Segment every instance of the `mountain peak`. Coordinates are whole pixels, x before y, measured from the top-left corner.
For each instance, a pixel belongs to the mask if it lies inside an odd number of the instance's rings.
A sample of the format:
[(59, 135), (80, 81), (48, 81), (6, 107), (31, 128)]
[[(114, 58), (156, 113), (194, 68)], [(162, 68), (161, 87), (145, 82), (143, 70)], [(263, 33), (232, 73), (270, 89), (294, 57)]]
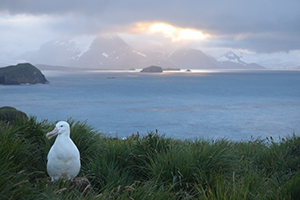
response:
[(189, 69), (218, 69), (220, 68), (217, 63), (216, 60), (204, 54), (201, 50), (193, 49), (189, 49), (183, 48), (185, 49), (179, 49), (171, 53), (167, 59), (167, 61), (168, 61), (174, 65), (184, 69), (186, 68)]
[(95, 38), (90, 47), (90, 49), (96, 48), (99, 49), (103, 48), (108, 49), (125, 48), (130, 48), (130, 47), (122, 38), (117, 35), (103, 35)]

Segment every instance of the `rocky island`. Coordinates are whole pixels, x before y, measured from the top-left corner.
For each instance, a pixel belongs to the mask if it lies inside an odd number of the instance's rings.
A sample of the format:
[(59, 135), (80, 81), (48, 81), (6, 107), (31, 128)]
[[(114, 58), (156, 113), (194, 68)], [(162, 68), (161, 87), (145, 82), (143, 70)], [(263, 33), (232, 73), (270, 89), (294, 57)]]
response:
[(5, 67), (0, 68), (0, 84), (6, 85), (10, 85), (29, 84), (43, 83), (43, 84), (48, 82), (47, 80), (40, 70), (31, 64), (29, 63), (20, 63), (22, 64), (13, 65)]
[(147, 67), (141, 70), (140, 72), (145, 73), (145, 72), (148, 73), (162, 73), (163, 71), (164, 70), (160, 67), (156, 66), (149, 66), (151, 67)]

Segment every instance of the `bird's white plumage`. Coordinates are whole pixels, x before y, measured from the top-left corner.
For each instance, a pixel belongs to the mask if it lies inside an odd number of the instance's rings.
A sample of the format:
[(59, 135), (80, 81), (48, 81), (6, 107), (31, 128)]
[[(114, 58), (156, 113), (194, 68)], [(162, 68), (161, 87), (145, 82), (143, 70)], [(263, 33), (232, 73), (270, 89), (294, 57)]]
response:
[(70, 127), (68, 123), (63, 121), (59, 121), (56, 125), (55, 129), (46, 135), (49, 139), (57, 134), (57, 137), (47, 156), (48, 161), (47, 162), (47, 171), (52, 181), (58, 180), (58, 179), (63, 177), (69, 179), (67, 180), (72, 180), (76, 177), (80, 170), (81, 165), (80, 162), (80, 154), (78, 149), (70, 137)]

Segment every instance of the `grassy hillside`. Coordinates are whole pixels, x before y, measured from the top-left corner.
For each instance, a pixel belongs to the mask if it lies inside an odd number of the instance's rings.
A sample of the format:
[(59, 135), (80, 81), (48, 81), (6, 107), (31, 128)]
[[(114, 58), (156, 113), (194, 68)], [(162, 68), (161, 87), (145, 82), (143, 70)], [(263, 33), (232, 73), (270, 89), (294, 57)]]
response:
[(10, 123), (17, 119), (18, 118), (22, 118), (26, 119), (28, 118), (26, 114), (26, 113), (23, 112), (16, 109), (17, 108), (6, 106), (2, 107), (0, 107), (0, 121), (3, 121), (7, 123), (10, 122)]
[(270, 139), (263, 140), (255, 138), (248, 142), (234, 142), (227, 140), (207, 140), (185, 141), (166, 138), (155, 133), (150, 133), (145, 136), (134, 135), (125, 140), (109, 138), (95, 131), (84, 122), (68, 121), (71, 125), (71, 136), (81, 153), (82, 168), (78, 177), (86, 177), (92, 185), (84, 185), (61, 181), (52, 184), (46, 172), (46, 156), (55, 139), (47, 140), (44, 134), (53, 129), (54, 124), (46, 121), (38, 122), (32, 117), (26, 120), (16, 121), (12, 124), (0, 123), (0, 199), (300, 199), (300, 138), (294, 135), (287, 138), (282, 138), (277, 144)]

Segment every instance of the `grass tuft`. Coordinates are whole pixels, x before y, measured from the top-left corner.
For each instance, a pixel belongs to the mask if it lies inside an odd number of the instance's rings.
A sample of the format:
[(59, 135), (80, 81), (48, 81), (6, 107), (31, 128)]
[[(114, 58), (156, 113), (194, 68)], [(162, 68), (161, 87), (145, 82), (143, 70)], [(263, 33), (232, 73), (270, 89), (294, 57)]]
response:
[(55, 139), (48, 140), (44, 135), (54, 128), (54, 124), (47, 121), (38, 122), (34, 116), (27, 119), (19, 119), (11, 123), (0, 122), (0, 199), (300, 199), (299, 187), (300, 183), (300, 138), (294, 134), (275, 142), (272, 138), (260, 139), (253, 138), (249, 141), (234, 142), (226, 139), (214, 140), (199, 139), (195, 140), (179, 140), (168, 138), (155, 132), (151, 132), (144, 136), (138, 134), (130, 136), (124, 140), (108, 137), (96, 131), (85, 122), (76, 121), (72, 119), (68, 120), (71, 127), (71, 137), (80, 150), (82, 167), (77, 179), (73, 182), (60, 180), (55, 183), (51, 183), (46, 171), (47, 154)]

